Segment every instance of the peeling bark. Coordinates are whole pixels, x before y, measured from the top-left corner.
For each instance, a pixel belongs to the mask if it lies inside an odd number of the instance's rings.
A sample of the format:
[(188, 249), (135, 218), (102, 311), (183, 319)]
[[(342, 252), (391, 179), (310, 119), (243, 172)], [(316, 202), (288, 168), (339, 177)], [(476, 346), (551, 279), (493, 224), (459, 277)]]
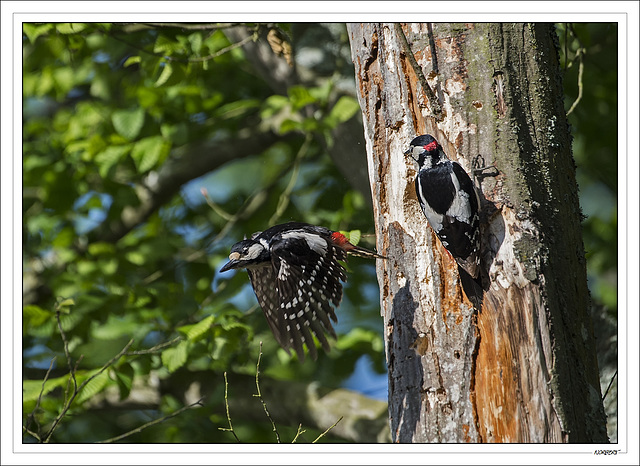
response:
[[(352, 24), (348, 26), (365, 131), (379, 249), (390, 259), (378, 264), (382, 312), (386, 327), (390, 425), (394, 442), (607, 442), (605, 420), (600, 394), (594, 339), (588, 310), (589, 300), (570, 132), (565, 117), (554, 30), (551, 24), (402, 24), (411, 52), (406, 50), (393, 24)], [(467, 298), (456, 265), (426, 223), (414, 191), (415, 165), (402, 155), (411, 138), (426, 133), (434, 135), (449, 156), (470, 172), (479, 165), (493, 168), (476, 180), (482, 195), (484, 297), (478, 310)], [(437, 119), (406, 53), (413, 53), (444, 113)]]

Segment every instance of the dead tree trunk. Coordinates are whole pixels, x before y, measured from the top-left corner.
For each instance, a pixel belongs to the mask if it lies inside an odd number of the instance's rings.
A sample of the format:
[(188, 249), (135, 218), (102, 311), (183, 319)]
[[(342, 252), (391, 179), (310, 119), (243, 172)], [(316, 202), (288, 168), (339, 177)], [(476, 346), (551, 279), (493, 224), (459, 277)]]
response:
[[(362, 109), (379, 249), (391, 259), (379, 262), (378, 269), (389, 375), (389, 416), (394, 442), (607, 442), (593, 333), (588, 310), (589, 302), (571, 138), (564, 110), (555, 31), (551, 24), (403, 24), (399, 31), (394, 24), (352, 24), (348, 26)], [(455, 262), (447, 254), (420, 211), (414, 188), (415, 166), (403, 153), (414, 135), (433, 134), (449, 155), (471, 173), (475, 165), (493, 167), (475, 180), (482, 197), (484, 294), (481, 305), (473, 306), (464, 293)], [(421, 70), (435, 95), (430, 100), (419, 78)], [(412, 54), (418, 69), (411, 65)]]

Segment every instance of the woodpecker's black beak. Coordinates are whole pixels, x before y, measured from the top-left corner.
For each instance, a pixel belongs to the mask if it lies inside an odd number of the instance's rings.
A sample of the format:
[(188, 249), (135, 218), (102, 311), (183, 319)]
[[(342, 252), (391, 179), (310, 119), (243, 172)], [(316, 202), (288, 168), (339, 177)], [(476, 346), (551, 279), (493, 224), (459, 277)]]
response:
[(418, 162), (418, 160), (413, 157), (413, 146), (410, 146), (404, 153), (405, 156), (409, 156), (416, 162)]
[(239, 256), (239, 255), (236, 251), (229, 256), (229, 260), (220, 270), (220, 272), (224, 272), (230, 270), (243, 267), (242, 266), (242, 261), (238, 260)]

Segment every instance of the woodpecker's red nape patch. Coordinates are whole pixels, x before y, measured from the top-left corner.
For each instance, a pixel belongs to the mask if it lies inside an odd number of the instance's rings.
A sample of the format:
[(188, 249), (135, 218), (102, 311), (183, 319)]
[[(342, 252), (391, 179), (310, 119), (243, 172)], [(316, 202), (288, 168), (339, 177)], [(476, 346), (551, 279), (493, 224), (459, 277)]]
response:
[(425, 151), (429, 152), (433, 150), (437, 149), (438, 144), (436, 141), (432, 141), (432, 142), (424, 146)]
[(346, 245), (350, 244), (348, 240), (345, 235), (339, 232), (333, 232), (331, 235), (331, 240), (337, 245), (344, 248)]

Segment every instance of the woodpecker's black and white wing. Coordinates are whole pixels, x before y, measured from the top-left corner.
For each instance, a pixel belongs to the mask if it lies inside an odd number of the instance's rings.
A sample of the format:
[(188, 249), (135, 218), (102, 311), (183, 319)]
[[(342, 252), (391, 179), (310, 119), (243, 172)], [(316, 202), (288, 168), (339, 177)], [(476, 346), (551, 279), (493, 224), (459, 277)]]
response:
[(416, 191), (419, 197), (421, 207), (427, 219), (445, 247), (451, 254), (462, 268), (474, 278), (478, 277), (479, 269), (479, 218), (478, 214), (480, 205), (476, 190), (469, 176), (459, 164), (447, 160), (433, 166), (427, 170), (420, 170), (416, 179)]
[(283, 320), (279, 318), (280, 314), (280, 304), (277, 290), (273, 285), (275, 282), (275, 275), (273, 267), (269, 264), (268, 266), (251, 269), (247, 269), (250, 282), (259, 304), (262, 309), (268, 324), (277, 341), (281, 344), (283, 337), (279, 323)]
[(275, 293), (279, 300), (277, 314), (278, 323), (269, 325), (278, 327), (278, 332), (273, 332), (284, 349), (294, 348), (300, 360), (304, 360), (303, 344), (306, 345), (313, 359), (316, 360), (317, 354), (312, 334), (315, 334), (326, 352), (330, 349), (325, 333), (337, 337), (330, 320), (337, 321), (334, 307), (339, 305), (342, 295), (342, 281), (346, 281), (346, 275), (343, 266), (337, 261), (346, 259), (346, 252), (332, 243), (328, 237), (301, 229), (282, 233), (273, 239), (270, 244), (271, 258), (275, 280)]

